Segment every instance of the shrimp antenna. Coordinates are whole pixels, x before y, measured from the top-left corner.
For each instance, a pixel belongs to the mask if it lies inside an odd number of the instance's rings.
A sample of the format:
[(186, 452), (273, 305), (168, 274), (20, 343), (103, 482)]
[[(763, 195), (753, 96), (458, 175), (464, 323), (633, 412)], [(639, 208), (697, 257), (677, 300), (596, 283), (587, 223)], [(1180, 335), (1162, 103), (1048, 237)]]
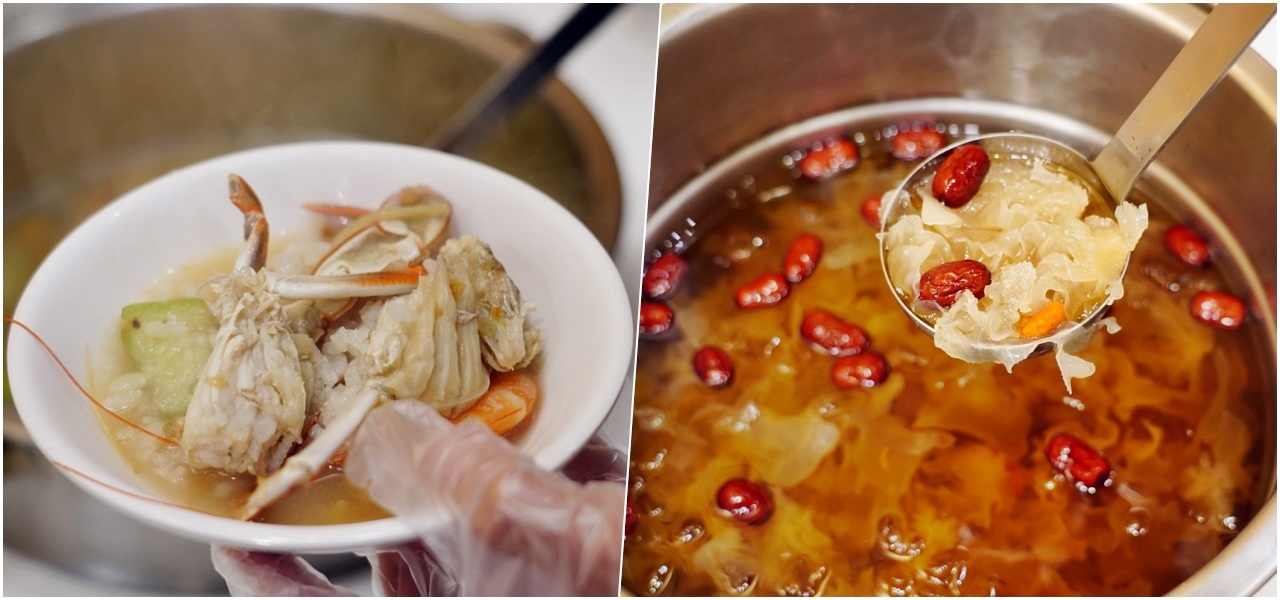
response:
[(160, 442), (171, 445), (178, 446), (178, 441), (159, 435), (132, 422), (108, 408), (96, 399), (83, 387), (58, 356), (42, 338), (29, 327), (21, 322), (11, 318), (5, 318), (4, 322), (20, 327), (33, 337), (37, 342), (52, 358), (77, 389), (97, 407), (120, 421), (126, 425), (139, 431), (151, 437)]
[(175, 507), (203, 514), (214, 516), (218, 515), (201, 510), (172, 503), (148, 496), (128, 491), (114, 486), (95, 478), (59, 461), (51, 461), (56, 467), (89, 481), (106, 488), (133, 498), (158, 504), (165, 506)]

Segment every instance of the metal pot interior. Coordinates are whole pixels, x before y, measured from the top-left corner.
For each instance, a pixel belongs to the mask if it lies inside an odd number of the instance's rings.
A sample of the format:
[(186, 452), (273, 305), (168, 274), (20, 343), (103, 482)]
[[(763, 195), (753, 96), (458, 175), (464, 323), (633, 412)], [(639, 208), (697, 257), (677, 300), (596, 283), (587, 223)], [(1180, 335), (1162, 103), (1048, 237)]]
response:
[[(503, 66), (520, 59), (531, 43), (509, 30), (465, 24), (416, 6), (197, 6), (91, 5), (5, 8), (4, 101), (5, 314), (10, 315), (27, 279), (62, 236), (108, 201), (168, 171), (221, 154), (269, 144), (322, 139), (368, 139), (414, 145), (423, 143), (442, 121)], [(34, 451), (6, 397), (6, 503), (42, 513), (6, 512), (6, 542), (29, 554), (99, 580), (184, 592), (225, 589), (208, 561), (208, 547), (112, 517), (107, 508), (76, 489), (40, 456), (22, 457)], [(596, 121), (567, 87), (551, 79), (540, 93), (471, 156), (537, 186), (578, 216), (606, 249), (612, 249), (620, 218), (621, 188), (613, 155)], [(319, 557), (317, 564), (333, 573), (363, 562), (354, 556)], [(102, 527), (103, 518), (118, 525)]]
[[(744, 177), (797, 148), (835, 133), (875, 131), (896, 123), (931, 122), (964, 123), (968, 133), (1015, 130), (1058, 138), (1090, 156), (1101, 148), (1195, 28), (1204, 13), (1192, 6), (1030, 5), (753, 5), (701, 7), (666, 24), (660, 49), (646, 257), (684, 249), (715, 225), (726, 210), (726, 195), (745, 190)], [(1275, 70), (1249, 51), (1179, 132), (1140, 181), (1137, 189), (1173, 217), (1207, 231), (1229, 259), (1219, 263), (1236, 290), (1244, 290), (1258, 331), (1252, 338), (1262, 362), (1256, 408), (1263, 417), (1261, 473), (1254, 504), (1262, 508), (1249, 526), (1214, 560), (1171, 593), (1176, 594), (1249, 594), (1275, 572), (1275, 391), (1275, 339), (1276, 215)]]

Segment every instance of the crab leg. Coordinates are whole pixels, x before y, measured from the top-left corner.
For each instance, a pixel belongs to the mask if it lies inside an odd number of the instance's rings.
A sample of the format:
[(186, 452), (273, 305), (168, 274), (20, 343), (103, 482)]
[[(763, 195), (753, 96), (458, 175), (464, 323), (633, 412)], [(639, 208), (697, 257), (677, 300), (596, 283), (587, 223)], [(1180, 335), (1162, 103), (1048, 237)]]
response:
[[(371, 386), (356, 399), (351, 407), (332, 422), (325, 430), (303, 449), (289, 458), (279, 470), (261, 481), (246, 503), (241, 515), (244, 520), (253, 519), (263, 510), (278, 500), (307, 484), (313, 476), (328, 464), (331, 458), (356, 431), (365, 417), (376, 406), (393, 398), (388, 391), (380, 386)], [(504, 373), (494, 373), (489, 388), (473, 406), (450, 419), (455, 424), (467, 419), (478, 419), (498, 435), (504, 435), (522, 422), (532, 412), (538, 396), (537, 386), (532, 376), (523, 370)]]
[(240, 175), (230, 174), (228, 180), (231, 202), (244, 214), (245, 244), (237, 258), (235, 265), (236, 270), (247, 268), (255, 270), (261, 269), (265, 265), (269, 234), (268, 225), (260, 202), (256, 194), (246, 181)]
[(418, 265), (403, 270), (349, 275), (319, 276), (283, 276), (268, 274), (268, 289), (277, 292), (282, 298), (293, 300), (316, 299), (338, 299), (397, 295), (411, 292), (417, 287), (419, 277), (428, 273), (423, 266)]
[(276, 501), (304, 485), (318, 472), (357, 429), (367, 414), (378, 404), (388, 398), (385, 391), (375, 387), (370, 387), (360, 394), (349, 409), (328, 425), (323, 432), (300, 451), (287, 459), (281, 468), (268, 477), (262, 479), (249, 498), (241, 514), (241, 520), (250, 520)]

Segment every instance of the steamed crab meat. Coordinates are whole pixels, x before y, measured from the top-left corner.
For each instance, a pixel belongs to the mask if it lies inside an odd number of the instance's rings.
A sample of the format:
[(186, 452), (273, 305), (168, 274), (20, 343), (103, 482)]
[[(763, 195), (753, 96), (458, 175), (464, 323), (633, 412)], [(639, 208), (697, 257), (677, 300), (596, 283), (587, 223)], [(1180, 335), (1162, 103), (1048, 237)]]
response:
[(299, 355), (276, 294), (265, 290), (263, 272), (241, 269), (219, 277), (206, 286), (208, 304), (222, 324), (215, 339), (214, 350), (201, 373), (187, 411), (180, 443), (193, 467), (216, 467), (225, 471), (263, 476), (278, 468), (293, 445), (300, 440), (307, 396), (302, 376)]
[(540, 336), (538, 330), (529, 324), (526, 317), (532, 307), (521, 300), (519, 291), (487, 244), (471, 235), (447, 240), (438, 255), (457, 267), (475, 290), (477, 324), (485, 362), (492, 368), (499, 371), (508, 371), (527, 366), (540, 350)]
[[(200, 290), (220, 326), (211, 353), (200, 374), (184, 419), (180, 444), (192, 466), (217, 468), (232, 473), (247, 473), (262, 477), (278, 469), (293, 446), (300, 442), (309, 399), (323, 386), (320, 362), (313, 341), (319, 320), (311, 303), (282, 303), (279, 281), (264, 270), (269, 231), (260, 201), (248, 183), (234, 174), (229, 179), (230, 200), (244, 213), (245, 242), (231, 273), (216, 275)], [(387, 273), (348, 277), (347, 283), (377, 294), (404, 293), (403, 283)], [(331, 294), (351, 295), (346, 287), (330, 286)], [(421, 270), (411, 273), (415, 284)]]
[(384, 305), (370, 337), (370, 382), (388, 391), (393, 398), (418, 398), (449, 417), (469, 407), (488, 387), (488, 376), (482, 361), (479, 338), (474, 316), (475, 298), (474, 289), (461, 277), (455, 277), (448, 261), (442, 256), (436, 262), (429, 275), (421, 278), (418, 289), (408, 295), (389, 299)]
[[(514, 283), (486, 244), (470, 236), (443, 242), (451, 212), (448, 202), (427, 188), (407, 188), (391, 198), (377, 211), (358, 217), (340, 233), (311, 276), (281, 276), (264, 270), (268, 232), (261, 206), (249, 185), (233, 174), (230, 185), (233, 203), (245, 214), (246, 243), (231, 274), (216, 276), (202, 291), (221, 324), (212, 358), (206, 364), (184, 424), (183, 446), (191, 464), (258, 476), (258, 484), (240, 515), (246, 520), (316, 475), (351, 436), (373, 406), (404, 398), (424, 402), (451, 419), (477, 418), (502, 434), (526, 419), (536, 401), (536, 385), (527, 373), (515, 370), (528, 366), (540, 350), (540, 333), (526, 319), (531, 306), (523, 302)], [(358, 297), (377, 297), (366, 303), (354, 316), (342, 316)], [(502, 372), (498, 389), (490, 390), (491, 370)]]
[[(505, 433), (530, 414), (537, 390), (526, 374), (502, 380), (502, 387), (489, 395), (490, 378), (482, 356), (482, 322), (493, 318), (480, 300), (486, 290), (504, 290), (518, 301), (518, 292), (486, 246), (467, 245), (476, 253), (480, 247), (488, 258), (477, 262), (499, 270), (478, 273), (453, 266), (444, 249), (411, 294), (386, 299), (379, 310), (366, 344), (351, 344), (352, 360), (362, 350), (367, 356), (367, 377), (357, 389), (354, 378), (348, 378), (346, 390), (355, 390), (354, 395), (339, 394), (323, 408), (319, 432), (303, 449), (289, 458), (282, 468), (260, 482), (245, 506), (243, 517), (247, 519), (311, 479), (358, 428), (366, 414), (381, 403), (402, 399), (414, 399), (427, 403), (450, 419), (478, 418)], [(538, 351), (537, 334), (524, 320), (526, 306), (520, 305), (518, 327), (520, 348), (530, 354), (520, 358), (527, 365)], [(497, 331), (511, 330), (511, 315), (503, 323), (493, 325)], [(528, 327), (532, 345), (526, 351), (523, 334)], [(506, 284), (496, 280), (507, 277)], [(476, 284), (479, 279), (487, 288)]]

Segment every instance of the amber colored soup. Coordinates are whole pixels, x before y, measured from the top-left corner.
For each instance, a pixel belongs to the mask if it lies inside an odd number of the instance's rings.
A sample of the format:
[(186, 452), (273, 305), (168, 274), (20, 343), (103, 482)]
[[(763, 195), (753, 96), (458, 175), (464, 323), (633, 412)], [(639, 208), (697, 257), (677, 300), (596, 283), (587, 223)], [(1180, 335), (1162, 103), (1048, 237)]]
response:
[[(796, 595), (1145, 595), (1166, 593), (1212, 559), (1257, 511), (1264, 436), (1259, 413), (1246, 399), (1266, 393), (1267, 357), (1259, 356), (1248, 321), (1241, 331), (1216, 331), (1191, 319), (1187, 303), (1196, 289), (1231, 289), (1216, 270), (1182, 267), (1162, 248), (1161, 237), (1171, 220), (1152, 203), (1152, 223), (1136, 251), (1126, 277), (1126, 295), (1112, 310), (1123, 331), (1096, 337), (1081, 355), (1098, 368), (1068, 396), (1052, 356), (1028, 360), (1007, 373), (1001, 366), (967, 364), (946, 356), (902, 313), (882, 275), (875, 234), (859, 212), (863, 197), (893, 188), (911, 166), (884, 156), (886, 150), (868, 143), (862, 165), (824, 183), (806, 181), (776, 164), (753, 173), (737, 196), (748, 198), (685, 251), (690, 271), (668, 302), (676, 313), (674, 336), (639, 343), (629, 500), (639, 517), (625, 542), (624, 588), (643, 595), (777, 594)], [(829, 379), (834, 358), (815, 351), (798, 333), (804, 312), (822, 307), (870, 332), (871, 349), (886, 356), (891, 373), (879, 387), (841, 391)], [(735, 289), (766, 271), (779, 271), (790, 241), (807, 230), (826, 244), (816, 271), (776, 306), (743, 311), (733, 302)], [(1044, 458), (1047, 439), (1064, 432), (1080, 437), (1107, 456), (1116, 472), (1113, 485), (1088, 495), (1069, 484)], [(770, 519), (756, 526), (739, 522), (717, 506), (717, 489), (735, 476), (762, 483), (777, 506)], [(690, 363), (697, 349), (708, 344), (724, 348), (735, 364), (734, 380), (715, 390), (701, 383)], [(836, 432), (833, 449), (818, 448), (823, 432)]]

